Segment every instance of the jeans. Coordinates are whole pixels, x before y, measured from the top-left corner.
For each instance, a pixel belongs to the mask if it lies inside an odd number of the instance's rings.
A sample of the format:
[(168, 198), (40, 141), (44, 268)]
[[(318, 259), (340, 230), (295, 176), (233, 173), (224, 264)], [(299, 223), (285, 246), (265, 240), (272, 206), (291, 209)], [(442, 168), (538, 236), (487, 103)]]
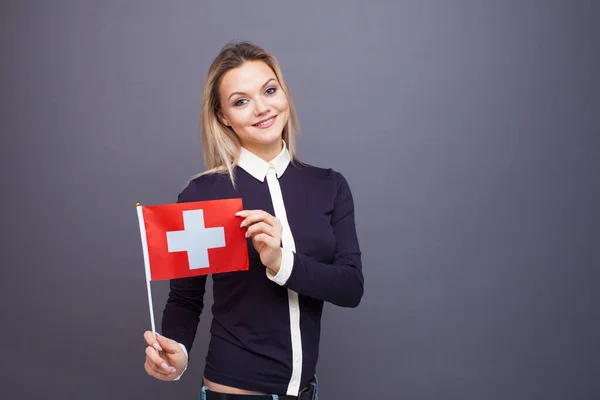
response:
[[(210, 390), (206, 385), (203, 385), (198, 397), (198, 400), (206, 400), (206, 392)], [(313, 400), (318, 400), (318, 380), (316, 375), (315, 374), (314, 379), (315, 391)], [(279, 396), (275, 394), (271, 394), (272, 400), (279, 400)], [(249, 400), (251, 400), (253, 396), (254, 395), (248, 395)]]

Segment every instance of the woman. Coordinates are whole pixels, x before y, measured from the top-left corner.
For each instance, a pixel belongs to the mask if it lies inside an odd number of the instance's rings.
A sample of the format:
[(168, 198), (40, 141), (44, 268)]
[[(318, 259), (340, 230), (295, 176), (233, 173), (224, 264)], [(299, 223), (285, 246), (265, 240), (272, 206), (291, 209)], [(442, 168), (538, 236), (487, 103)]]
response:
[[(245, 42), (226, 45), (210, 66), (203, 94), (201, 119), (204, 159), (208, 170), (193, 178), (178, 197), (178, 202), (185, 202), (242, 197), (245, 210), (236, 214), (248, 232), (249, 270), (213, 275), (214, 306), (210, 342), (206, 360), (201, 399), (263, 398), (288, 398), (315, 399), (318, 388), (316, 377), (321, 317), (324, 301), (343, 307), (357, 307), (363, 295), (361, 254), (355, 228), (353, 198), (347, 182), (339, 172), (300, 163), (296, 157), (295, 139), (298, 123), (290, 92), (276, 59), (258, 46)], [(148, 374), (160, 380), (175, 380), (180, 378), (186, 368), (203, 306), (206, 276), (171, 280), (168, 300), (163, 313), (162, 334), (155, 339), (149, 330), (144, 335), (147, 342), (145, 368)]]

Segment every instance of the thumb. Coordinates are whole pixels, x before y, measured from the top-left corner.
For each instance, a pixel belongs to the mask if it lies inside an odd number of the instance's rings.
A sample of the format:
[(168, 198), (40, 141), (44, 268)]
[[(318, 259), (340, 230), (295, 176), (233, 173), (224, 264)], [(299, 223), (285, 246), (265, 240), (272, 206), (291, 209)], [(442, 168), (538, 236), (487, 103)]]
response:
[(156, 333), (156, 337), (159, 344), (165, 352), (172, 354), (176, 353), (181, 350), (181, 348), (179, 344), (175, 341), (171, 339), (167, 338), (163, 336), (158, 333)]

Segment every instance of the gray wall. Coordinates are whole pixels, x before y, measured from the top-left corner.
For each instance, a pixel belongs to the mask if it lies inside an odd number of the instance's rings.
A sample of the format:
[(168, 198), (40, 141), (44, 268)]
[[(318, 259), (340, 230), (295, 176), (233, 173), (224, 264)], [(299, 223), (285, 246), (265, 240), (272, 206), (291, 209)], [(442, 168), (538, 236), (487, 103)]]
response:
[[(2, 233), (0, 258), (2, 291), (0, 393), (2, 399), (194, 399), (199, 390), (211, 311), (202, 316), (193, 363), (179, 383), (162, 383), (145, 375), (143, 331), (150, 327), (139, 235), (134, 204), (173, 202), (187, 177), (203, 168), (197, 127), (201, 90), (208, 65), (222, 45), (230, 39), (249, 39), (264, 46), (280, 58), (295, 96), (303, 130), (298, 149), (305, 162), (338, 169), (347, 176), (355, 195), (359, 236), (364, 253), (365, 299), (357, 310), (326, 306), (319, 371), (322, 399), (591, 399), (600, 397), (600, 297), (599, 82), (599, 3), (592, 1), (332, 1), (322, 2), (212, 1), (4, 1), (0, 4)], [(157, 324), (167, 295), (167, 282), (152, 283)]]

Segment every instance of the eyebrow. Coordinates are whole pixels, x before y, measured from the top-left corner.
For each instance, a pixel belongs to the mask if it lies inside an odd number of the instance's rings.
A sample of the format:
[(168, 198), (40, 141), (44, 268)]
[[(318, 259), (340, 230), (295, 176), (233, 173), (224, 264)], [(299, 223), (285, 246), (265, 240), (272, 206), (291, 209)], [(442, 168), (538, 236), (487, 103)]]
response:
[[(271, 78), (265, 82), (262, 86), (261, 89), (264, 89), (271, 81), (275, 81), (275, 78)], [(232, 96), (237, 95), (242, 95), (246, 93), (240, 92), (232, 92), (228, 98), (228, 100), (231, 99)]]

